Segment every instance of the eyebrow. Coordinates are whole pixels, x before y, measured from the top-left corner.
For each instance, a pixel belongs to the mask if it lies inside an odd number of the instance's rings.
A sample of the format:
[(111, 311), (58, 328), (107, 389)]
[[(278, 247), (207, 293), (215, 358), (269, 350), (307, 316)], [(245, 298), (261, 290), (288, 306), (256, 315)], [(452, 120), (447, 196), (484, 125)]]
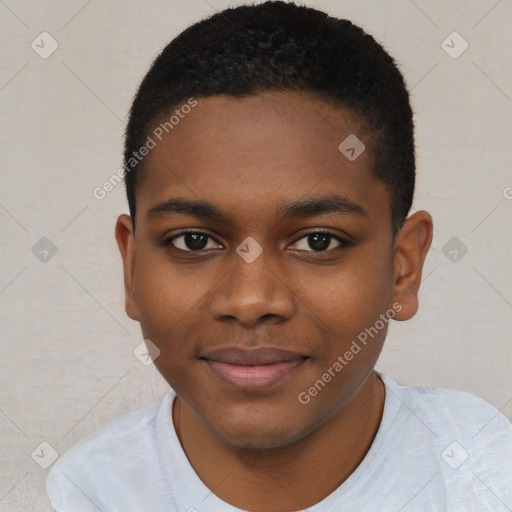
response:
[[(334, 195), (326, 197), (303, 199), (282, 205), (278, 210), (279, 214), (284, 218), (308, 218), (330, 213), (339, 214), (347, 214), (361, 216), (368, 215), (362, 206), (344, 197)], [(232, 222), (227, 214), (218, 207), (208, 201), (198, 200), (191, 200), (179, 198), (173, 198), (151, 208), (145, 216), (149, 219), (158, 218), (180, 214), (190, 215), (204, 220), (208, 220), (231, 224)]]

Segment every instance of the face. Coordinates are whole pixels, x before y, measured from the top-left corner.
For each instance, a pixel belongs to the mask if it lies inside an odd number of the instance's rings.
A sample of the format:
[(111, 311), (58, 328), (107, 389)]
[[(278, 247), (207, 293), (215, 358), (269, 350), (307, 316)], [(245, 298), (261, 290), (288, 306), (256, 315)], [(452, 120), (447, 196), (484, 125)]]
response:
[[(129, 217), (120, 216), (116, 233), (124, 260), (127, 310), (130, 317), (139, 321), (145, 338), (151, 340), (161, 352), (154, 362), (168, 383), (216, 436), (234, 447), (282, 447), (307, 435), (342, 409), (354, 396), (371, 373), (384, 341), (387, 323), (348, 361), (343, 357), (361, 333), (375, 324), (397, 299), (397, 276), (400, 268), (392, 238), (390, 198), (386, 185), (372, 175), (371, 143), (360, 133), (357, 118), (348, 111), (299, 93), (269, 92), (245, 99), (220, 96), (203, 99), (154, 147), (145, 160), (147, 174), (137, 190), (136, 234), (132, 233)], [(355, 160), (347, 158), (337, 146), (353, 133), (367, 146)], [(332, 378), (315, 392), (307, 392), (327, 371)], [(346, 363), (340, 371), (333, 370), (340, 355)]]

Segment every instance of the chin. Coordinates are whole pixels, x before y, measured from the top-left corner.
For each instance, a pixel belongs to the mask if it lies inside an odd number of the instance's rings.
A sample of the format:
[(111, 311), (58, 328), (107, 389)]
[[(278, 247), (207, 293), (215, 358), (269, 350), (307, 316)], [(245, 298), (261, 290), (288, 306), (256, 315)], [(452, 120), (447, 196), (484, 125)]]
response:
[(300, 423), (293, 420), (293, 415), (284, 418), (276, 418), (274, 422), (269, 418), (263, 421), (247, 421), (247, 417), (242, 423), (241, 421), (231, 423), (225, 422), (221, 425), (206, 425), (209, 429), (219, 440), (235, 449), (250, 450), (266, 450), (285, 447), (298, 441), (309, 434), (315, 427), (299, 429)]
[(216, 432), (217, 437), (225, 444), (235, 449), (242, 450), (268, 450), (280, 448), (293, 444), (296, 440), (300, 439), (300, 436), (286, 436), (286, 435), (277, 437), (270, 433), (267, 435), (263, 435), (259, 432), (252, 435), (245, 433), (243, 434), (230, 436), (222, 435)]

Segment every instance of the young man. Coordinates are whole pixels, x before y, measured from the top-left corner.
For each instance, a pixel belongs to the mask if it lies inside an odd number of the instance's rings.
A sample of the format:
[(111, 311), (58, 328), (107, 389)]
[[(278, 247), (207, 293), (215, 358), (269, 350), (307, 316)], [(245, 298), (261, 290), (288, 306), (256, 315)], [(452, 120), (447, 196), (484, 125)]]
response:
[(164, 49), (143, 80), (133, 104), (126, 133), (125, 176), (131, 216), (120, 215), (115, 232), (123, 260), (127, 315), (139, 321), (157, 367), (172, 389), (162, 402), (125, 415), (74, 446), (54, 465), (46, 483), (53, 506), (60, 512), (280, 511), (488, 511), (512, 510), (512, 427), (506, 418), (484, 401), (467, 393), (435, 388), (406, 388), (374, 370), (390, 320), (407, 320), (416, 313), (423, 264), (432, 239), (432, 219), (424, 210), (407, 217), (414, 194), (415, 166), (412, 113), (404, 81), (393, 60), (373, 38), (348, 21), (331, 18), (316, 10), (278, 1), (226, 10), (185, 30)]

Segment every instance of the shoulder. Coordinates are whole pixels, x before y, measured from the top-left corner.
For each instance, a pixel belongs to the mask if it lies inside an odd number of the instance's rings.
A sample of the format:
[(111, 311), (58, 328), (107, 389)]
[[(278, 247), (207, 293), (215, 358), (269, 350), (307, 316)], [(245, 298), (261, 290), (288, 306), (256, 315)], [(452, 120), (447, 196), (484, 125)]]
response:
[(459, 499), (463, 496), (479, 496), (485, 504), (490, 490), (504, 500), (512, 502), (512, 424), (498, 409), (481, 398), (467, 392), (429, 386), (409, 387), (401, 386), (388, 376), (380, 375), (386, 386), (386, 392), (397, 397), (399, 402), (400, 434), (396, 434), (401, 442), (408, 447), (409, 453), (414, 453), (417, 459), (423, 461), (428, 470), (437, 475), (438, 485), (444, 495), (450, 494)]
[(450, 430), (454, 433), (467, 434), (471, 433), (475, 438), (481, 435), (481, 438), (499, 436), (512, 442), (512, 423), (495, 407), (483, 399), (473, 394), (458, 390), (428, 386), (407, 387), (399, 385), (391, 377), (381, 374), (387, 389), (396, 395), (410, 411), (417, 414), (434, 429), (438, 428), (442, 431)]
[(105, 500), (111, 499), (103, 493), (126, 487), (128, 482), (136, 484), (142, 471), (146, 471), (146, 466), (155, 466), (156, 448), (154, 444), (154, 426), (159, 409), (170, 399), (170, 393), (159, 403), (147, 406), (113, 420), (96, 432), (83, 439), (66, 451), (56, 462), (49, 473), (46, 482), (46, 489), (54, 507), (58, 510), (68, 510), (70, 506), (84, 511), (95, 510)]
[(498, 409), (481, 398), (467, 392), (429, 386), (408, 387), (399, 385), (391, 377), (380, 374), (386, 386), (386, 393), (396, 412), (389, 429), (393, 459), (397, 459), (395, 468), (403, 480), (418, 488), (426, 475), (430, 475), (432, 480), (421, 494), (426, 506), (428, 502), (444, 503), (445, 510), (465, 510), (472, 512), (483, 510), (500, 510), (501, 503), (512, 503), (512, 424)]

